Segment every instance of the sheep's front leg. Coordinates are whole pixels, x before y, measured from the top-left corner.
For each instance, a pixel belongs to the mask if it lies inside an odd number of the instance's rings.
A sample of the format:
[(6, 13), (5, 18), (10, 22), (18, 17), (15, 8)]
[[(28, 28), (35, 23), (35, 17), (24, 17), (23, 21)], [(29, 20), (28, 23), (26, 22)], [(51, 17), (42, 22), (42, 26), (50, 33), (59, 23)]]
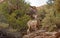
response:
[(27, 33), (28, 35), (30, 32), (30, 26), (28, 26)]
[(37, 30), (37, 26), (35, 24), (35, 32)]
[(28, 30), (27, 28), (27, 34), (31, 33), (30, 32), (29, 28)]

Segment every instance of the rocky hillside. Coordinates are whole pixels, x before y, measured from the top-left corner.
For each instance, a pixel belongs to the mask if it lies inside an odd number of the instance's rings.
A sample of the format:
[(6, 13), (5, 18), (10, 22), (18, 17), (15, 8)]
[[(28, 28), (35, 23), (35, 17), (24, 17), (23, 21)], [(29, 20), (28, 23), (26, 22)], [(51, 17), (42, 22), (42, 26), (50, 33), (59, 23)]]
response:
[(37, 8), (37, 10), (41, 10), (46, 8), (47, 5), (43, 5), (35, 8)]

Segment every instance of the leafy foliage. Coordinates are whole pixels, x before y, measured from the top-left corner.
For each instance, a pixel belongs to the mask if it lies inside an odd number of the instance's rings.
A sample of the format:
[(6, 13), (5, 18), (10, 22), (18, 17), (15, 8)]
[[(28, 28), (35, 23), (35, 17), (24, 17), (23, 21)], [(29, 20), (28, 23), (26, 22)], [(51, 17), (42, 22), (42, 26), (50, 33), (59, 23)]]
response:
[[(46, 17), (42, 20), (42, 26), (43, 24), (42, 28), (48, 28), (45, 30), (49, 31), (55, 30), (53, 29), (56, 28), (56, 24), (54, 23), (55, 19), (53, 18), (55, 18), (54, 13), (54, 11), (52, 11), (53, 9), (48, 10), (50, 11), (47, 15), (46, 13)], [(48, 29), (49, 30), (47, 30), (47, 29)]]
[(3, 14), (7, 20), (7, 21), (9, 25), (9, 27), (15, 28), (16, 29), (20, 29), (28, 26), (26, 26), (27, 21), (31, 18), (27, 15), (26, 14), (28, 11), (29, 13), (29, 7), (30, 5), (25, 2), (23, 1), (25, 0), (17, 0), (19, 1), (15, 0), (6, 0), (1, 4), (0, 5), (1, 8), (0, 8)]

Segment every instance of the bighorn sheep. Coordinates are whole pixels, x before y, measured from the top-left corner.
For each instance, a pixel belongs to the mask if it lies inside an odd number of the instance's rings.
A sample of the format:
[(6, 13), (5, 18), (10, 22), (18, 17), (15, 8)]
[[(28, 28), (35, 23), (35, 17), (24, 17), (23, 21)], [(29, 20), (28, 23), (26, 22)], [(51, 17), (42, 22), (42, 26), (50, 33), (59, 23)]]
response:
[(27, 33), (30, 33), (32, 31), (36, 31), (38, 29), (39, 25), (39, 20), (37, 19), (38, 15), (33, 15), (34, 19), (33, 20), (29, 20), (27, 23), (28, 28)]

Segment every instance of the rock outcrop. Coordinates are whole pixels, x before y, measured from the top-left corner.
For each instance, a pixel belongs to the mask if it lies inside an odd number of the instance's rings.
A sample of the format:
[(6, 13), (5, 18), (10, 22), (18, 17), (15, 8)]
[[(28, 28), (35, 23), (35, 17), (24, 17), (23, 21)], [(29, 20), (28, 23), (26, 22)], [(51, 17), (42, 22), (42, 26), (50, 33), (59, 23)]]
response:
[(54, 35), (58, 33), (56, 32), (47, 32), (43, 30), (40, 30), (33, 32), (29, 34), (23, 36), (23, 38), (56, 38), (56, 35)]

